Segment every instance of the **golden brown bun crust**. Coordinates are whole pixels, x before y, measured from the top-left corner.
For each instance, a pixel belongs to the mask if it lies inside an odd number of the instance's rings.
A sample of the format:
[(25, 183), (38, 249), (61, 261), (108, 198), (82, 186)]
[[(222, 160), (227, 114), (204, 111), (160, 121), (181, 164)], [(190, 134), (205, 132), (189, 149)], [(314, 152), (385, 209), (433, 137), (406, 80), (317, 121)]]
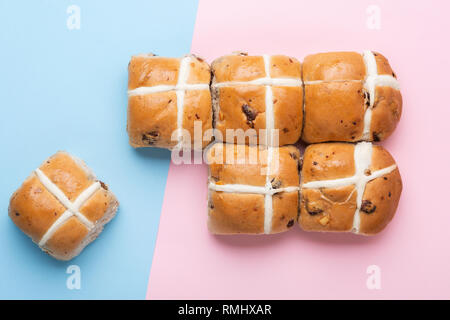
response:
[(117, 200), (113, 194), (108, 190), (104, 188), (108, 187), (103, 183), (103, 187), (98, 190), (79, 210), (83, 215), (91, 221), (95, 223), (102, 219), (107, 211), (113, 206), (117, 204)]
[(286, 231), (293, 226), (298, 217), (299, 196), (298, 192), (284, 192), (273, 195), (272, 199), (273, 205), (273, 212), (271, 233), (278, 233)]
[(309, 145), (306, 149), (303, 158), (303, 164), (301, 173), (302, 183), (320, 180), (327, 180), (353, 176), (355, 171), (354, 160), (354, 145), (347, 143), (324, 143)]
[[(356, 193), (351, 194), (354, 190), (354, 186), (345, 186), (347, 187), (337, 188), (332, 190), (326, 189), (302, 189), (301, 195), (299, 223), (304, 230), (311, 231), (349, 231), (352, 227), (354, 214), (356, 209)], [(328, 180), (353, 176), (355, 170), (354, 161), (354, 145), (347, 143), (324, 143), (320, 144), (309, 145), (305, 150), (301, 175), (303, 183), (320, 180)], [(322, 220), (326, 215), (329, 220), (326, 219)]]
[[(301, 139), (308, 143), (317, 143), (331, 141), (355, 142), (363, 140), (372, 141), (382, 141), (392, 134), (399, 122), (402, 110), (402, 98), (399, 90), (388, 87), (376, 86), (369, 136), (364, 136), (364, 118), (370, 99), (369, 94), (363, 86), (366, 75), (366, 69), (362, 55), (355, 52), (331, 52), (311, 55), (306, 57), (303, 64), (303, 78), (305, 82), (304, 127)], [(392, 70), (387, 59), (379, 53), (374, 52), (378, 75), (389, 75), (395, 78), (395, 74)], [(310, 81), (320, 81), (315, 83), (307, 83)]]
[[(357, 206), (356, 191), (354, 184), (333, 188), (301, 188), (301, 195), (299, 223), (302, 229), (309, 231), (352, 231), (353, 221)], [(394, 216), (399, 200), (402, 188), (402, 183), (398, 168), (389, 173), (368, 182), (363, 193), (361, 209), (359, 213), (360, 221), (359, 234), (370, 235), (375, 234), (384, 229)], [(305, 151), (301, 175), (303, 184), (311, 181), (340, 179), (353, 176), (355, 172), (354, 153), (354, 145), (346, 143), (323, 143), (308, 146)], [(373, 146), (372, 159), (368, 175), (378, 170), (392, 166), (395, 162), (391, 155), (381, 146)]]
[[(260, 234), (264, 232), (265, 203), (263, 194), (220, 192), (209, 189), (209, 230), (215, 234), (236, 234), (240, 233), (251, 234)], [(238, 184), (263, 187), (266, 183), (267, 150), (256, 146), (215, 144), (208, 150), (207, 157), (209, 163), (210, 181), (218, 185)], [(298, 149), (292, 146), (275, 149), (272, 164), (272, 173), (270, 179), (273, 188), (297, 187), (299, 182), (298, 170), (300, 155)], [(271, 233), (283, 232), (292, 227), (297, 218), (298, 212), (298, 191), (291, 192), (281, 192), (273, 195), (272, 200), (273, 213), (272, 218)], [(234, 164), (224, 163), (228, 156), (229, 161), (234, 158)]]
[(130, 90), (145, 86), (166, 85), (176, 85), (178, 78), (178, 74), (180, 63), (179, 59), (161, 57), (141, 56), (133, 56), (128, 67), (129, 72), (128, 83), (128, 90)]
[[(255, 129), (258, 134), (260, 129), (265, 129), (265, 90), (264, 86), (255, 86), (247, 86), (225, 87), (218, 89), (218, 101), (219, 109), (218, 114), (215, 115), (215, 128), (221, 132), (224, 138), (226, 138), (226, 129), (242, 129), (245, 131), (250, 128)], [(246, 114), (246, 110), (252, 113), (253, 117), (248, 118)], [(225, 141), (232, 143), (232, 140), (226, 139)], [(259, 144), (259, 133), (257, 136)]]
[(356, 195), (353, 185), (334, 189), (306, 189), (302, 190), (301, 197), (299, 223), (302, 229), (306, 231), (351, 231), (353, 224), (353, 220), (356, 208)]
[[(383, 230), (392, 219), (395, 214), (398, 205), (402, 190), (402, 180), (398, 168), (393, 171), (379, 178), (370, 181), (366, 186), (363, 198), (363, 201), (370, 210), (365, 211), (374, 211), (368, 214), (363, 212), (360, 213), (360, 233), (369, 235), (378, 233)], [(372, 157), (372, 164), (370, 168), (371, 172), (390, 166), (396, 162), (386, 149), (380, 146), (374, 146)]]
[[(212, 71), (214, 75), (212, 92), (213, 96), (214, 120), (215, 128), (221, 132), (224, 140), (230, 143), (234, 141), (226, 138), (226, 129), (256, 129), (257, 143), (265, 142), (259, 131), (266, 128), (266, 104), (265, 100), (266, 88), (262, 85), (242, 85), (218, 88), (213, 85), (224, 82), (249, 81), (266, 77), (264, 61), (263, 56), (229, 55), (217, 59), (212, 64)], [(303, 90), (301, 86), (296, 87), (272, 86), (273, 98), (274, 128), (279, 130), (279, 146), (293, 144), (299, 140), (301, 134), (303, 119)], [(301, 79), (301, 65), (299, 61), (290, 57), (278, 55), (270, 57), (270, 78), (292, 78)], [(234, 140), (238, 143), (242, 142)]]
[[(33, 173), (11, 197), (9, 208), (9, 216), (18, 227), (37, 244), (53, 224), (67, 209), (47, 189)], [(43, 163), (39, 168), (66, 196), (72, 203), (90, 185), (97, 181), (91, 172), (82, 164), (67, 153), (63, 152), (58, 152)], [(43, 247), (43, 250), (58, 259), (65, 260), (72, 258), (78, 247), (85, 238), (89, 231), (77, 218), (73, 216), (57, 229)], [(105, 217), (106, 213), (117, 207), (118, 203), (115, 197), (104, 183), (100, 181), (101, 187), (83, 205), (79, 211), (95, 225), (101, 220), (103, 224), (112, 217)]]
[(216, 234), (259, 234), (264, 232), (264, 195), (256, 194), (236, 194), (221, 192), (216, 192), (212, 191), (210, 195), (209, 204), (209, 212), (208, 227), (211, 233)]
[[(207, 158), (209, 165), (211, 181), (218, 184), (240, 184), (256, 186), (264, 186), (266, 182), (267, 152), (266, 148), (254, 146), (227, 144), (216, 143), (207, 151)], [(274, 179), (274, 183), (280, 188), (291, 186), (298, 186), (299, 180), (298, 165), (300, 157), (299, 150), (293, 146), (285, 146), (287, 147), (274, 148), (272, 166), (270, 178)], [(234, 163), (226, 160), (228, 159), (234, 159)]]
[(376, 95), (374, 105), (372, 112), (371, 135), (373, 141), (382, 141), (389, 137), (392, 134), (400, 120), (402, 112), (402, 96), (399, 90), (394, 89), (390, 87), (380, 87), (380, 86), (375, 89)]
[(282, 146), (295, 143), (300, 139), (303, 123), (303, 113), (302, 109), (303, 101), (303, 87), (275, 87), (272, 88), (274, 103), (273, 107), (274, 117), (274, 128), (279, 130), (279, 146)]
[(328, 82), (316, 84), (305, 85), (305, 123), (303, 133), (303, 140), (308, 143), (313, 143), (329, 141), (356, 141), (360, 140), (363, 133), (364, 125), (364, 96), (363, 87), (361, 82)]
[(361, 54), (354, 52), (330, 52), (326, 53), (321, 53), (310, 55), (304, 58), (303, 69), (303, 73), (304, 81), (311, 81), (322, 80), (326, 81), (343, 80), (363, 80), (366, 74), (365, 65)]
[(69, 200), (72, 202), (87, 188), (94, 182), (93, 177), (88, 175), (84, 169), (78, 165), (74, 159), (67, 153), (63, 152), (59, 152), (51, 157), (41, 165), (40, 169), (58, 188), (62, 190)]
[(33, 173), (12, 196), (9, 205), (9, 215), (13, 222), (26, 234), (31, 237), (34, 242), (38, 242), (49, 228), (65, 211), (65, 207), (60, 204), (54, 197), (40, 182)]
[(286, 77), (297, 78), (301, 78), (301, 63), (297, 59), (283, 55), (272, 55), (271, 58), (270, 70), (270, 74), (272, 78), (282, 78)]
[[(265, 171), (267, 154), (266, 150), (255, 147), (250, 148), (244, 145), (224, 144), (215, 144), (207, 151), (207, 158), (209, 165), (210, 180), (215, 183), (224, 184), (240, 184), (256, 186), (264, 186), (266, 182)], [(232, 159), (234, 159), (234, 163), (232, 163)]]
[[(212, 129), (212, 115), (211, 98), (211, 94), (209, 90), (196, 91), (192, 90), (185, 93), (184, 103), (183, 122), (183, 128), (189, 131), (191, 138), (191, 143), (194, 143), (194, 122), (197, 121), (201, 122), (202, 135), (204, 135), (206, 131)], [(198, 143), (200, 148), (203, 149), (210, 143), (211, 139), (202, 141), (201, 136), (196, 142)]]
[(265, 77), (266, 75), (265, 70), (264, 61), (262, 56), (251, 56), (238, 54), (240, 55), (227, 55), (214, 60), (211, 65), (212, 72), (214, 75), (214, 79), (216, 83), (233, 81), (249, 81)]
[(146, 95), (129, 97), (128, 104), (128, 121), (127, 130), (129, 135), (130, 143), (133, 147), (156, 146), (163, 148), (172, 148), (178, 143), (171, 140), (172, 133), (177, 129), (177, 100), (175, 92), (163, 92)]
[(393, 77), (397, 77), (396, 76), (391, 67), (386, 57), (384, 57), (381, 53), (375, 52), (373, 52), (377, 65), (377, 70), (378, 74), (392, 75)]
[[(127, 128), (130, 144), (134, 147), (158, 147), (170, 149), (177, 145), (175, 129), (177, 129), (177, 96), (174, 90), (153, 93), (128, 97), (128, 117)], [(132, 90), (141, 87), (163, 85), (177, 85), (181, 58), (169, 58), (142, 56), (133, 56), (129, 65), (129, 82), (128, 89)], [(202, 132), (212, 128), (212, 118), (211, 97), (210, 90), (186, 90), (183, 105), (183, 128), (190, 132), (192, 147), (194, 142), (194, 121), (201, 121)], [(204, 60), (191, 54), (189, 74), (186, 84), (210, 84), (210, 67)], [(197, 140), (199, 148), (205, 147), (210, 141)]]
[(71, 218), (58, 228), (51, 238), (49, 239), (45, 245), (44, 251), (51, 255), (56, 257), (61, 260), (68, 260), (73, 257), (73, 253), (87, 235), (89, 231), (77, 218), (72, 216)]

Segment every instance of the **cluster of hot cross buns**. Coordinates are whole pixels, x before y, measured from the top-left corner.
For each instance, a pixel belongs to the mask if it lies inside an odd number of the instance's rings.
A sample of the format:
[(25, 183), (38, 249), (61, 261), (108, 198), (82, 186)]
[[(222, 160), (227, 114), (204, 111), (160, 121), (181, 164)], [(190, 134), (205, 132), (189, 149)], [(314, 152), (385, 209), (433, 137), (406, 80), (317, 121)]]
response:
[[(297, 222), (306, 231), (347, 231), (367, 235), (378, 233), (388, 224), (396, 211), (402, 187), (399, 171), (391, 155), (383, 148), (370, 142), (384, 140), (393, 132), (401, 116), (402, 102), (398, 81), (386, 58), (378, 53), (366, 51), (361, 54), (354, 52), (336, 52), (308, 55), (301, 64), (296, 58), (280, 55), (250, 56), (242, 52), (217, 58), (210, 66), (202, 59), (193, 55), (176, 58), (157, 57), (151, 54), (132, 56), (129, 66), (128, 101), (128, 132), (132, 147), (149, 147), (206, 149), (208, 162), (210, 166), (208, 206), (210, 231), (217, 234), (267, 234), (285, 231)], [(294, 145), (301, 140), (308, 145), (302, 157)], [(214, 134), (195, 134), (196, 126), (203, 132), (210, 131)], [(238, 140), (238, 130), (244, 133), (244, 140)]]
[[(242, 53), (224, 56), (214, 61), (210, 67), (203, 59), (190, 55), (180, 58), (168, 58), (151, 55), (133, 56), (129, 64), (128, 103), (128, 131), (131, 145), (135, 147), (160, 147), (172, 149), (182, 143), (204, 147), (211, 142), (202, 135), (194, 137), (194, 122), (201, 122), (203, 132), (213, 128), (220, 135), (215, 135), (215, 140), (224, 141), (228, 129), (254, 129), (259, 144), (266, 140), (258, 135), (263, 131), (278, 130), (280, 146), (296, 143), (300, 139), (307, 143), (315, 143), (331, 141), (353, 142), (364, 141), (383, 141), (393, 132), (401, 116), (402, 100), (397, 79), (386, 58), (378, 53), (367, 51), (361, 54), (354, 52), (321, 53), (307, 56), (302, 63), (288, 56), (249, 56)], [(183, 139), (183, 130), (190, 134), (190, 140)]]
[[(193, 55), (176, 58), (157, 57), (151, 54), (133, 56), (129, 64), (127, 132), (132, 147), (159, 147), (177, 150), (204, 149), (209, 168), (208, 194), (209, 230), (216, 234), (267, 234), (285, 231), (297, 222), (306, 231), (347, 231), (368, 235), (381, 231), (395, 214), (402, 188), (401, 176), (394, 160), (385, 149), (370, 142), (384, 140), (393, 132), (401, 116), (402, 100), (397, 80), (386, 58), (378, 53), (367, 51), (361, 54), (353, 52), (324, 53), (307, 56), (302, 63), (288, 56), (251, 56), (241, 53), (224, 56), (214, 61), (211, 66), (203, 60)], [(118, 201), (105, 184), (97, 179), (83, 161), (64, 152), (58, 152), (34, 171), (10, 198), (9, 215), (15, 224), (46, 252), (58, 259), (69, 260), (77, 255), (94, 240), (116, 213)], [(302, 157), (295, 144), (301, 140), (308, 144)]]

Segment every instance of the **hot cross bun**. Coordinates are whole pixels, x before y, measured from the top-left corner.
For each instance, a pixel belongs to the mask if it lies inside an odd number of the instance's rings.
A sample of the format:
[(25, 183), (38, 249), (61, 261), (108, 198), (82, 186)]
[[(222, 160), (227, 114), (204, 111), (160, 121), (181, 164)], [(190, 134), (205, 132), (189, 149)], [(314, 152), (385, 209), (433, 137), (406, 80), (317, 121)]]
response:
[(212, 119), (211, 96), (209, 87), (210, 81), (210, 67), (204, 60), (193, 55), (189, 55), (179, 58), (158, 57), (151, 54), (133, 56), (129, 64), (128, 95), (128, 121), (127, 128), (130, 144), (134, 147), (158, 147), (172, 149), (176, 147), (186, 147), (201, 150), (211, 141), (212, 133), (204, 139), (202, 134), (194, 138), (194, 125), (198, 125), (201, 132), (205, 133), (212, 128)]
[(298, 169), (300, 157), (298, 149), (293, 146), (270, 148), (255, 146), (216, 143), (207, 151), (207, 158), (209, 165), (209, 218), (208, 225), (211, 232), (215, 234), (266, 234), (283, 232), (292, 227), (297, 219), (298, 214), (299, 188), (299, 176)]
[(102, 181), (97, 180), (93, 172), (79, 159), (65, 152), (58, 152), (47, 160), (27, 178), (20, 188), (10, 198), (9, 215), (13, 222), (43, 250), (55, 258), (61, 260), (69, 260), (76, 256), (102, 232), (104, 225), (114, 217), (119, 204), (115, 196)]
[(357, 144), (345, 143), (328, 143), (314, 144), (307, 147), (303, 159), (299, 224), (301, 228), (307, 231), (343, 231), (366, 235), (375, 234), (383, 230), (393, 217), (396, 211), (402, 189), (402, 182), (399, 170), (393, 158), (383, 147), (374, 145), (369, 142), (361, 142)]
[(354, 52), (333, 52), (310, 55), (305, 58), (303, 64), (303, 78), (305, 90), (304, 113), (305, 118), (302, 139), (308, 143), (316, 143), (330, 141), (343, 141), (347, 142), (366, 141), (379, 141), (384, 140), (392, 134), (400, 119), (402, 111), (402, 98), (396, 76), (385, 57), (379, 53), (366, 51), (362, 54)]

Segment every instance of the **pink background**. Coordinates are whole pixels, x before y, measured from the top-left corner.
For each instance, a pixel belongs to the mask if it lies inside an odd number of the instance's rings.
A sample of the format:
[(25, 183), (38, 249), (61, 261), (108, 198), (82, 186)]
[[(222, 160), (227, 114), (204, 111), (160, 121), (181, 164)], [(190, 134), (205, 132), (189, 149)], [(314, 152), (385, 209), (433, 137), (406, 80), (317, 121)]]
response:
[[(268, 236), (213, 236), (208, 233), (206, 225), (207, 168), (202, 165), (170, 166), (156, 247), (150, 277), (147, 297), (151, 299), (233, 299), (376, 298), (450, 298), (450, 217), (448, 187), (450, 172), (448, 168), (449, 78), (448, 38), (450, 5), (448, 1), (260, 1), (229, 0), (225, 1), (200, 1), (191, 51), (211, 60), (232, 51), (243, 50), (253, 54), (267, 53), (272, 54), (282, 53), (302, 59), (306, 54), (327, 51), (372, 49), (383, 53), (390, 61), (400, 81), (404, 102), (404, 109), (402, 119), (395, 133), (383, 144), (397, 160), (403, 178), (404, 188), (397, 214), (391, 224), (378, 236), (364, 237), (347, 234), (320, 234), (303, 232), (297, 226), (287, 233)], [(373, 3), (381, 8), (381, 30), (371, 30), (366, 27), (366, 8)], [(370, 290), (366, 287), (367, 267), (374, 264), (381, 268), (381, 290)]]

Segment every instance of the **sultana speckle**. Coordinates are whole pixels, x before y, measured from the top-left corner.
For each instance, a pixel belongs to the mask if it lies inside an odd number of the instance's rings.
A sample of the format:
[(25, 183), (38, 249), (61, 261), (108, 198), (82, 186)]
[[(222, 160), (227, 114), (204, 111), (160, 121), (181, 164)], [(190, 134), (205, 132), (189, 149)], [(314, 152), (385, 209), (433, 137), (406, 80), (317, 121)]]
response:
[(245, 104), (244, 103), (241, 107), (242, 111), (246, 117), (247, 119), (247, 124), (252, 128), (254, 128), (254, 124), (253, 121), (255, 120), (258, 113), (256, 110), (252, 109), (249, 105)]
[(375, 205), (369, 200), (363, 200), (361, 206), (361, 211), (367, 214), (369, 214), (373, 213), (376, 209), (376, 205)]
[(142, 135), (142, 141), (147, 144), (150, 145), (154, 144), (159, 138), (159, 134), (160, 135), (158, 131), (152, 131), (147, 133), (146, 133)]

